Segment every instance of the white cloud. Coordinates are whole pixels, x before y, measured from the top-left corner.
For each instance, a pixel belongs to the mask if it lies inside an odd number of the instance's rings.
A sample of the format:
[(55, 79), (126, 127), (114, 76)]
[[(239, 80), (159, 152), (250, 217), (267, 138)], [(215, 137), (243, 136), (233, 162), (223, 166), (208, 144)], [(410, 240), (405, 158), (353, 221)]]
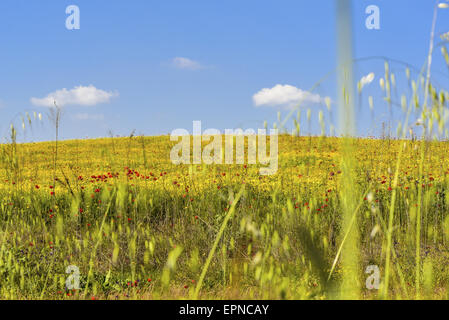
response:
[(74, 117), (77, 120), (102, 120), (104, 119), (104, 115), (102, 114), (95, 114), (81, 113), (77, 113), (79, 114), (75, 114)]
[(181, 57), (177, 57), (172, 60), (172, 65), (177, 68), (180, 69), (197, 70), (202, 68), (202, 66), (200, 63), (187, 58)]
[(60, 106), (72, 105), (91, 106), (103, 103), (108, 103), (111, 98), (118, 96), (118, 92), (109, 92), (101, 90), (96, 88), (92, 85), (88, 86), (78, 86), (70, 90), (68, 90), (65, 88), (56, 91), (49, 94), (43, 98), (31, 98), (31, 103), (37, 106), (54, 107), (54, 100)]
[(281, 85), (279, 84), (272, 88), (265, 88), (261, 90), (253, 96), (253, 101), (256, 107), (265, 106), (272, 106), (276, 107), (278, 106), (290, 108), (297, 106), (299, 104), (316, 104), (324, 102), (326, 98), (322, 98), (320, 95), (311, 93), (300, 89), (290, 85)]

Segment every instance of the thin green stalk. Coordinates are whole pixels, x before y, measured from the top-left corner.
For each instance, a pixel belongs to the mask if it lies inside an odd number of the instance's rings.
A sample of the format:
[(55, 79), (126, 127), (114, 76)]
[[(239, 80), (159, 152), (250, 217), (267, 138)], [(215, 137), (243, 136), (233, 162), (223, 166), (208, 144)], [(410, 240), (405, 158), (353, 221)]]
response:
[(97, 241), (91, 253), (91, 255), (89, 263), (89, 270), (86, 283), (84, 294), (86, 297), (93, 266), (93, 260), (96, 254), (100, 241), (100, 237), (102, 237), (102, 232), (104, 224), (112, 203), (112, 199), (114, 198), (116, 191), (114, 191), (114, 193), (111, 197), (108, 205), (106, 209), (99, 229), (97, 237)]
[[(346, 233), (340, 245), (335, 258), (334, 259), (333, 264), (329, 273), (328, 280), (329, 281), (332, 275), (340, 256), (342, 249), (347, 238), (353, 226), (358, 212), (363, 202), (363, 200), (361, 200), (358, 205), (352, 216), (352, 217), (349, 228), (346, 231)], [(362, 198), (362, 199), (365, 198), (371, 187), (371, 183)]]
[[(385, 282), (383, 288), (383, 296), (386, 300), (388, 296), (389, 280), (391, 259), (391, 248), (393, 228), (395, 207), (397, 193), (397, 189), (399, 178), (399, 174), (404, 145), (400, 139), (400, 147), (397, 160), (394, 179), (393, 184), (392, 196), (390, 204), (388, 225), (387, 234), (386, 260), (385, 269)], [(404, 125), (404, 131), (403, 129), (402, 139), (405, 139), (406, 132), (408, 125), (408, 121), (412, 106), (410, 102)]]
[(356, 132), (355, 122), (354, 99), (353, 58), (352, 23), (352, 0), (336, 0), (338, 46), (337, 48), (338, 64), (342, 66), (338, 73), (339, 110), (340, 122), (340, 129), (343, 136), (342, 190), (340, 194), (343, 214), (342, 230), (347, 233), (346, 244), (343, 248), (342, 253), (343, 275), (341, 287), (342, 298), (351, 299), (358, 299), (360, 287), (357, 284), (358, 280), (359, 258), (359, 236), (357, 223), (357, 219), (353, 219), (353, 214), (356, 208), (356, 203), (357, 191), (354, 187), (355, 183), (354, 171), (356, 167), (356, 162), (354, 161), (353, 138)]
[(416, 245), (415, 260), (415, 281), (416, 295), (416, 299), (419, 299), (420, 293), (419, 294), (420, 288), (420, 269), (421, 259), (420, 255), (421, 239), (421, 222), (422, 200), (422, 195), (423, 189), (422, 185), (423, 169), (425, 149), (425, 142), (426, 144), (425, 136), (425, 132), (423, 138), (421, 145), (421, 156), (419, 166), (419, 179), (420, 183), (418, 186), (418, 206), (416, 220), (416, 230), (415, 241)]
[(220, 228), (213, 245), (210, 251), (207, 259), (202, 271), (196, 287), (194, 292), (193, 299), (197, 300), (203, 282), (209, 266), (214, 255), (219, 242), (223, 234), (228, 222), (233, 215), (234, 214), (236, 205), (241, 197), (244, 191), (243, 185), (240, 191), (234, 200), (228, 213), (225, 217)]
[[(421, 146), (421, 157), (419, 167), (419, 177), (422, 185), (423, 170), (426, 139), (426, 135), (425, 118), (427, 116), (427, 112), (429, 92), (432, 58), (434, 43), (435, 30), (437, 18), (439, 0), (437, 0), (435, 6), (431, 32), (429, 50), (427, 68), (427, 72), (425, 90), (424, 104), (423, 111), (423, 138)], [(419, 299), (420, 293), (420, 267), (421, 261), (420, 257), (421, 235), (421, 224), (422, 202), (422, 186), (418, 186), (418, 202), (416, 233), (416, 237), (415, 276), (416, 298)]]
[[(407, 298), (408, 296), (408, 294), (404, 276), (400, 268), (400, 264), (397, 263), (396, 266), (397, 272), (399, 276), (400, 281), (402, 288), (406, 295)], [(378, 211), (375, 211), (376, 215), (380, 221), (384, 232), (386, 233), (388, 229), (387, 230), (387, 226), (381, 215), (380, 215)], [(395, 250), (393, 246), (391, 249), (392, 254), (394, 259), (397, 259), (397, 255)]]

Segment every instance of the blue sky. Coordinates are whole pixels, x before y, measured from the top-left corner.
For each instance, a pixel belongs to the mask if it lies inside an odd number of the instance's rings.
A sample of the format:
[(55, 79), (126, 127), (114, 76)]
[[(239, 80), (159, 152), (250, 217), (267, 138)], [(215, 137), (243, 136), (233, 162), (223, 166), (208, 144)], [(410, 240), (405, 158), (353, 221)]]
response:
[[(121, 0), (108, 1), (92, 0), (49, 1), (1, 0), (0, 5), (0, 37), (2, 45), (0, 52), (0, 135), (6, 136), (10, 123), (20, 124), (18, 115), (35, 111), (47, 115), (48, 107), (33, 104), (31, 98), (41, 99), (58, 90), (92, 85), (97, 89), (114, 95), (93, 105), (85, 106), (76, 104), (64, 106), (61, 134), (63, 139), (107, 136), (109, 130), (118, 135), (128, 135), (134, 128), (137, 134), (155, 135), (168, 133), (177, 128), (192, 130), (192, 120), (202, 120), (204, 128), (262, 128), (264, 121), (276, 122), (278, 109), (287, 114), (286, 106), (255, 106), (253, 96), (262, 89), (286, 84), (306, 92), (318, 81), (336, 67), (335, 1), (273, 0), (220, 1), (210, 0), (185, 1)], [(434, 2), (427, 0), (356, 0), (353, 7), (354, 23), (355, 58), (385, 56), (406, 62), (419, 68), (423, 66), (428, 50)], [(377, 88), (379, 78), (383, 72), (383, 60), (370, 60), (356, 63), (357, 78), (374, 71), (377, 79), (370, 85)], [(449, 85), (449, 71), (438, 49), (435, 53), (433, 71), (440, 84), (447, 89)], [(373, 4), (380, 8), (380, 30), (368, 30), (365, 26), (365, 7)], [(67, 5), (77, 5), (80, 9), (80, 30), (67, 30), (65, 26)], [(335, 100), (335, 75), (330, 75), (314, 93)], [(359, 134), (367, 135), (372, 124), (366, 102), (360, 107)], [(47, 124), (27, 133), (27, 140), (44, 140), (53, 138)], [(449, 9), (439, 11), (436, 35), (449, 31)], [(376, 119), (383, 119), (387, 108), (381, 102), (376, 107)], [(313, 122), (323, 103), (310, 103)], [(404, 74), (403, 66), (393, 64), (392, 69), (399, 74)], [(371, 89), (376, 102), (382, 94)]]

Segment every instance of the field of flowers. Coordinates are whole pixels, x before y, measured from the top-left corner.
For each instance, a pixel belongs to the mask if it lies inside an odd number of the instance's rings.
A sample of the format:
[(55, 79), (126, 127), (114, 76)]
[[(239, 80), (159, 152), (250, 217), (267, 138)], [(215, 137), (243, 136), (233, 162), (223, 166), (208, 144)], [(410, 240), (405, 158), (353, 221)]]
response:
[[(354, 160), (349, 173), (345, 171), (342, 148), (345, 140), (340, 138), (280, 136), (279, 140), (279, 170), (275, 176), (260, 176), (257, 165), (173, 165), (169, 158), (173, 144), (169, 136), (113, 138), (26, 144), (11, 143), (0, 145), (0, 297), (4, 299), (174, 299), (182, 298), (261, 299), (395, 298), (400, 299), (420, 297), (447, 299), (449, 282), (447, 243), (449, 239), (448, 191), (449, 179), (448, 142), (426, 140), (360, 139), (349, 140)], [(349, 227), (341, 216), (348, 193), (353, 198), (355, 205)], [(379, 268), (379, 287), (372, 288), (372, 273), (366, 273), (368, 266)], [(79, 277), (79, 286), (75, 288), (66, 285), (75, 268)], [(345, 175), (353, 177), (349, 193), (342, 184)], [(345, 258), (355, 262), (356, 269), (346, 270)]]

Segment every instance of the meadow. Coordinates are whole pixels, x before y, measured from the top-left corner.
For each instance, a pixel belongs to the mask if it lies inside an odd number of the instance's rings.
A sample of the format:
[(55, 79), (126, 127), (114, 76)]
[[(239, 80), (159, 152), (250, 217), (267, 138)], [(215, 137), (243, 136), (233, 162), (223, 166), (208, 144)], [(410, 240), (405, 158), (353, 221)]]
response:
[[(359, 62), (352, 57), (351, 1), (337, 1), (337, 69), (329, 74), (336, 74), (338, 101), (320, 100), (317, 128), (321, 135), (311, 136), (311, 109), (306, 110), (309, 133), (305, 133), (301, 112), (306, 106), (293, 106), (283, 121), (280, 113), (274, 127), (280, 130), (278, 150), (278, 169), (275, 175), (260, 175), (260, 165), (244, 164), (173, 164), (169, 156), (176, 143), (167, 136), (136, 136), (58, 141), (61, 111), (56, 100), (47, 115), (55, 130), (55, 141), (35, 143), (17, 143), (18, 132), (23, 135), (45, 122), (41, 114), (19, 114), (23, 126), (12, 123), (9, 137), (0, 146), (0, 299), (11, 299), (316, 299), (449, 299), (449, 198), (448, 92), (433, 80), (431, 72), (433, 54), (438, 49), (449, 67), (446, 34), (440, 36), (442, 42), (436, 44), (435, 26), (438, 10), (449, 8), (447, 3), (436, 4), (428, 59), (421, 71), (403, 62), (381, 58), (385, 69), (376, 75), (371, 73), (361, 78), (355, 91), (355, 65)], [(359, 117), (364, 107), (368, 101), (374, 126), (381, 125), (374, 116), (387, 112), (388, 128), (374, 138), (356, 138)], [(371, 85), (375, 78), (379, 80), (380, 96), (372, 87), (365, 95), (364, 87)], [(334, 133), (333, 111), (339, 116), (338, 137)], [(310, 92), (320, 87), (321, 80)], [(363, 128), (366, 135), (371, 128)]]
[[(346, 139), (325, 137), (300, 137), (286, 134), (279, 137), (279, 170), (275, 176), (260, 176), (257, 165), (173, 165), (168, 157), (174, 144), (169, 136), (112, 138), (23, 144), (13, 143), (1, 145), (0, 223), (0, 296), (5, 299), (323, 299), (347, 298), (368, 299), (447, 298), (449, 281), (447, 243), (449, 235), (448, 195), (449, 175), (448, 143), (435, 140), (351, 139), (354, 161), (349, 174), (344, 169), (344, 147)], [(345, 204), (345, 174), (354, 177), (349, 193), (355, 200), (350, 227), (346, 226), (342, 212)], [(366, 285), (367, 266), (379, 266), (380, 287), (374, 290)], [(79, 268), (79, 289), (67, 289), (68, 266)], [(356, 260), (356, 269), (345, 270), (347, 258)], [(391, 247), (389, 247), (389, 220), (393, 209)], [(386, 263), (388, 251), (391, 257), (387, 276)], [(349, 276), (352, 280), (348, 288), (344, 283)], [(350, 244), (349, 232), (356, 236)], [(390, 282), (385, 290), (385, 276)]]

